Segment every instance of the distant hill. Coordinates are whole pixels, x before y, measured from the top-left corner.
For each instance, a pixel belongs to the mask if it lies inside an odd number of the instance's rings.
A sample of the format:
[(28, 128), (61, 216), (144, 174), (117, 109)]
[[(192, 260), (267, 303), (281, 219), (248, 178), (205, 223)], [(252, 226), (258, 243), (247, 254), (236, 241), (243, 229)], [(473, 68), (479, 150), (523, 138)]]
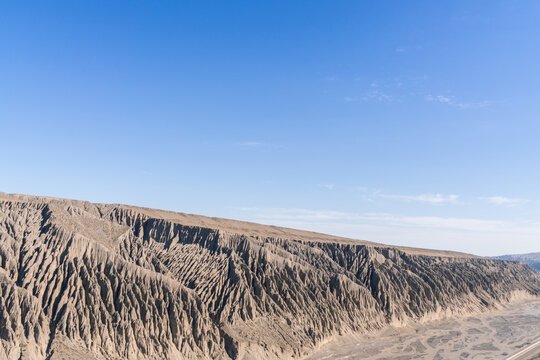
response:
[(533, 253), (523, 254), (505, 255), (494, 257), (491, 258), (495, 259), (515, 261), (525, 262), (533, 268), (540, 271), (540, 252), (537, 252)]

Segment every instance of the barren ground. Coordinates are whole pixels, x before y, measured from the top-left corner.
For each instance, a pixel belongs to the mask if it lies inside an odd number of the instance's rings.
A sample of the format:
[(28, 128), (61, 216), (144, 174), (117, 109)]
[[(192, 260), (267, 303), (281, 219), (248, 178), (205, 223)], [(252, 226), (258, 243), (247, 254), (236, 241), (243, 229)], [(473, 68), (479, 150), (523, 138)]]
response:
[[(395, 247), (284, 228), (128, 206), (18, 195), (0, 194), (0, 359), (13, 360), (97, 359), (101, 360), (222, 359), (301, 359), (342, 334), (367, 334), (390, 325), (409, 324), (413, 321), (455, 318), (480, 314), (524, 299), (535, 300), (540, 296), (540, 274), (523, 263), (489, 259), (453, 252)], [(513, 344), (504, 344), (508, 339), (525, 342), (525, 338), (503, 332), (499, 336), (480, 320), (471, 319), (465, 327), (442, 323), (436, 327), (391, 329), (372, 338), (378, 341), (355, 340), (347, 342), (370, 345), (366, 349), (356, 346), (339, 348), (337, 353), (385, 355), (380, 349), (388, 348), (389, 356), (419, 354), (457, 359), (468, 352), (499, 353), (512, 350)], [(469, 334), (467, 342), (455, 339)], [(493, 338), (490, 344), (481, 336)]]
[(540, 301), (533, 301), (514, 305), (502, 310), (456, 320), (431, 321), (423, 324), (417, 323), (407, 327), (399, 328), (389, 327), (381, 331), (361, 336), (349, 336), (340, 338), (323, 346), (311, 356), (309, 360), (356, 359), (368, 360), (397, 359), (403, 360), (414, 359), (504, 359), (531, 343), (540, 338)]

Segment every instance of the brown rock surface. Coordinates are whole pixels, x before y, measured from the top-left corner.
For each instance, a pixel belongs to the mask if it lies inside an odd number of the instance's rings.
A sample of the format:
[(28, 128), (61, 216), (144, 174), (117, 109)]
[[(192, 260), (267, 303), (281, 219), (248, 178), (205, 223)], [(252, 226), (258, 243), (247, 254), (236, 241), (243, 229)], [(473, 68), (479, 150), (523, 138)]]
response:
[(51, 198), (0, 194), (0, 359), (109, 359), (272, 358), (303, 357), (319, 345), (337, 335), (367, 331), (420, 318), (436, 318), (454, 314), (473, 313), (496, 307), (518, 297), (531, 297), (540, 295), (540, 275), (524, 264), (482, 258), (460, 253), (396, 247), (271, 226), (121, 205), (101, 204)]

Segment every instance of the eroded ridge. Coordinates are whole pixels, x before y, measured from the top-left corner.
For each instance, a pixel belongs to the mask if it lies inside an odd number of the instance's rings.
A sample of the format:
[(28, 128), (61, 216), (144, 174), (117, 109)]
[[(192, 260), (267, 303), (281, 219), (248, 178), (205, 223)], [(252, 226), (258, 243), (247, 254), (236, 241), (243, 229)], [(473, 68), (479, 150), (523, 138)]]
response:
[(92, 204), (87, 202), (16, 195), (0, 195), (0, 359), (43, 359), (82, 358), (93, 359), (272, 358), (303, 357), (324, 342), (338, 335), (375, 330), (389, 324), (400, 324), (412, 320), (473, 313), (495, 308), (516, 298), (533, 297), (540, 295), (540, 276), (524, 264), (480, 258), (464, 254), (393, 247), (289, 229), (119, 205)]

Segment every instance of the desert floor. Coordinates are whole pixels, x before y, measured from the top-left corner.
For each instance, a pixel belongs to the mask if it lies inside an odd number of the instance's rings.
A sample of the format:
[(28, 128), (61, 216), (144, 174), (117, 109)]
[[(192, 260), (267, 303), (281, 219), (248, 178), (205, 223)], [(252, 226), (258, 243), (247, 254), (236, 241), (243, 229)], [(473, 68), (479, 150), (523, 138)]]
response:
[(447, 359), (451, 360), (460, 359), (504, 359), (540, 338), (540, 301), (531, 301), (512, 305), (506, 309), (455, 320), (442, 320), (415, 324), (401, 328), (387, 328), (378, 332), (366, 335), (341, 337), (323, 346), (311, 356), (309, 360), (356, 359), (368, 360), (397, 359), (403, 360), (410, 359)]

